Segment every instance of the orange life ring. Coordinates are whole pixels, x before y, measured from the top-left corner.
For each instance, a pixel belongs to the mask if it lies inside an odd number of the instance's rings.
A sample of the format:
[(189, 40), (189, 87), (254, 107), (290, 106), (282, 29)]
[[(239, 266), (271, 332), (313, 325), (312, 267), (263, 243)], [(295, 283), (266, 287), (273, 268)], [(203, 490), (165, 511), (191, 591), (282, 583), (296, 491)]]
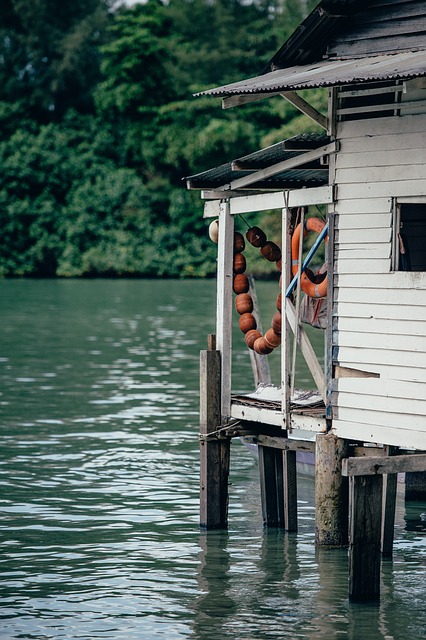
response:
[[(327, 283), (328, 281), (327, 272), (320, 274), (315, 274), (307, 268), (301, 276), (301, 288), (309, 297), (316, 298), (322, 298), (327, 296)], [(294, 277), (298, 272), (299, 256), (299, 247), (301, 228), (301, 224), (299, 224), (294, 231), (292, 238), (292, 273)], [(303, 237), (305, 237), (309, 231), (314, 231), (319, 234), (323, 229), (326, 223), (322, 220), (317, 218), (309, 218), (304, 222)], [(325, 241), (328, 242), (328, 237), (326, 236)]]

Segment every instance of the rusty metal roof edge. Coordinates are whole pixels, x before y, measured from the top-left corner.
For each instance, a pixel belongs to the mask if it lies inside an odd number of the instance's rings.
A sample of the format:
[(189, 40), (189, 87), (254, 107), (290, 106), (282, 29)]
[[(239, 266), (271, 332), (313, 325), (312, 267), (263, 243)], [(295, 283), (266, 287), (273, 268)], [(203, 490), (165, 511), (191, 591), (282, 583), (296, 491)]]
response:
[[(350, 58), (326, 60), (315, 63), (284, 68), (264, 74), (195, 94), (195, 96), (206, 95), (221, 97), (233, 95), (244, 95), (256, 93), (276, 93), (281, 91), (335, 86), (360, 82), (383, 81), (388, 80), (420, 77), (426, 75), (426, 49), (389, 53), (361, 58)], [(423, 53), (422, 60), (423, 66), (417, 69), (398, 67), (392, 71), (385, 67), (381, 72), (374, 66), (382, 62), (403, 61), (409, 61)], [(345, 77), (336, 74), (336, 70), (351, 69), (353, 63), (355, 69)], [(322, 71), (325, 77), (330, 74), (329, 78), (320, 77)]]

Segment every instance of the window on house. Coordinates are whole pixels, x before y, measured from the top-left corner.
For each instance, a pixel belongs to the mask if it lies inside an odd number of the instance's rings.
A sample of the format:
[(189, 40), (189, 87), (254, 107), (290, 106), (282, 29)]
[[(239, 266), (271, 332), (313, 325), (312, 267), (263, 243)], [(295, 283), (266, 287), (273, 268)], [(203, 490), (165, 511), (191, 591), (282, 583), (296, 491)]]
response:
[(389, 117), (400, 114), (400, 104), (402, 92), (405, 90), (405, 85), (398, 81), (394, 83), (389, 82), (385, 83), (381, 82), (358, 85), (343, 86), (338, 89), (337, 96), (337, 117), (340, 122), (365, 119)]
[(394, 271), (426, 271), (426, 201), (423, 203), (397, 203), (395, 210), (393, 265)]

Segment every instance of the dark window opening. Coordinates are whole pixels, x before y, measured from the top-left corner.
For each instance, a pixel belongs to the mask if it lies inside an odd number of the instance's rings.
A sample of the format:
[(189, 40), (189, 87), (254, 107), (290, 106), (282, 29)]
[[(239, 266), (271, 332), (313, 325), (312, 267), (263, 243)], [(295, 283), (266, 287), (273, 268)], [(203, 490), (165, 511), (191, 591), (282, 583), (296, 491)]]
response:
[(403, 89), (403, 85), (396, 83), (370, 83), (366, 84), (341, 87), (338, 93), (338, 98), (337, 115), (340, 122), (367, 119), (388, 117), (399, 114), (399, 109), (400, 95)]
[(397, 240), (396, 244), (398, 255), (397, 270), (402, 271), (426, 271), (426, 204), (399, 204), (399, 224), (397, 230)]

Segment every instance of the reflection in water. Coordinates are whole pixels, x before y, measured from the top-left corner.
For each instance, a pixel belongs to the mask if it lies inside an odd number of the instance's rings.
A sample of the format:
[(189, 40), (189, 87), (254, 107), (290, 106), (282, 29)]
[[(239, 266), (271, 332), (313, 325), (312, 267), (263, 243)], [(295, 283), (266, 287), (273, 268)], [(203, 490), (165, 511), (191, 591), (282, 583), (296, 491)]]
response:
[[(383, 564), (381, 606), (349, 606), (347, 598), (347, 551), (318, 552), (314, 544), (314, 493), (312, 480), (298, 478), (298, 534), (263, 529), (257, 463), (238, 441), (231, 445), (230, 532), (199, 532), (198, 389), (199, 350), (205, 347), (207, 334), (214, 331), (214, 282), (133, 281), (15, 281), (0, 281), (2, 308), (0, 340), (0, 522), (2, 578), (0, 637), (6, 639), (104, 640), (177, 639), (185, 638), (247, 640), (274, 638), (347, 638), (351, 640), (425, 640), (424, 615), (426, 597), (423, 589), (426, 552), (423, 517), (426, 505), (398, 503), (394, 559)], [(250, 362), (237, 327), (235, 347), (239, 388), (252, 389)], [(258, 283), (258, 293), (268, 315), (276, 294), (276, 283)]]
[(228, 619), (235, 614), (238, 604), (229, 594), (231, 585), (230, 576), (231, 561), (229, 552), (227, 551), (228, 537), (227, 532), (217, 531), (209, 531), (200, 535), (200, 544), (199, 565), (197, 570), (199, 594), (194, 603), (194, 615), (193, 630), (196, 638), (200, 640), (209, 640), (213, 638), (221, 638), (226, 636), (225, 630)]

